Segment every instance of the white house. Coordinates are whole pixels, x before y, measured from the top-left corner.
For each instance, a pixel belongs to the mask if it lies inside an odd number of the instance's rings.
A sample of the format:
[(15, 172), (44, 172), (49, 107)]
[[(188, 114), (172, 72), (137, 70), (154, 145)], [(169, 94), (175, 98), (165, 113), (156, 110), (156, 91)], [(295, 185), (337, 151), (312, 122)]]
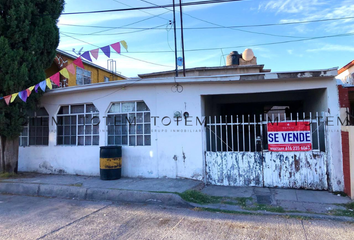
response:
[[(341, 127), (336, 121), (339, 112), (338, 93), (336, 82), (337, 69), (288, 72), (271, 72), (263, 69), (263, 65), (257, 65), (255, 57), (245, 60), (234, 52), (229, 57), (228, 66), (222, 67), (188, 69), (185, 77), (174, 77), (174, 71), (141, 75), (132, 79), (78, 86), (52, 90), (44, 95), (41, 101), (42, 109), (32, 116), (27, 129), (21, 137), (22, 145), (19, 154), (19, 171), (31, 171), (49, 173), (60, 173), (86, 175), (99, 175), (99, 146), (123, 145), (122, 175), (128, 177), (159, 178), (185, 178), (201, 180), (211, 184), (237, 186), (261, 186), (274, 187), (343, 190), (343, 171), (341, 145)], [(270, 144), (267, 139), (268, 121), (288, 124), (302, 122), (309, 122), (307, 149), (293, 148), (291, 143), (284, 150), (270, 151)]]

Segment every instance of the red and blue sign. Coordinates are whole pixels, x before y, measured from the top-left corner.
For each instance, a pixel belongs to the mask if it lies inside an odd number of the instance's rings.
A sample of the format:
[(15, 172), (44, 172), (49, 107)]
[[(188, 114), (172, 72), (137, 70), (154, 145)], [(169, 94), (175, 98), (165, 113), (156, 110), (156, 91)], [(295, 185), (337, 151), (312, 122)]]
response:
[(305, 122), (290, 122), (272, 123), (268, 123), (267, 128), (268, 126), (268, 150), (270, 151), (277, 152), (308, 151), (312, 150), (312, 142), (311, 129), (310, 122), (303, 121)]

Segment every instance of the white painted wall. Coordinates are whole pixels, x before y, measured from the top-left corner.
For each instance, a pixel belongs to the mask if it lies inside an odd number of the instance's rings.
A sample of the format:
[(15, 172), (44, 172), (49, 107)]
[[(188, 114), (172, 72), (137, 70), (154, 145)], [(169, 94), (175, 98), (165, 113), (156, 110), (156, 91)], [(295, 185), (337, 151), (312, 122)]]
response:
[[(48, 111), (50, 118), (56, 114), (60, 105), (77, 104), (93, 102), (99, 111), (101, 119), (100, 130), (100, 146), (106, 146), (105, 122), (103, 118), (111, 102), (144, 100), (151, 110), (151, 116), (159, 116), (161, 121), (162, 116), (169, 116), (172, 120), (175, 111), (188, 111), (193, 118), (193, 127), (177, 126), (174, 121), (169, 127), (163, 126), (159, 120), (154, 127), (152, 119), (152, 146), (123, 147), (123, 176), (155, 178), (160, 177), (202, 179), (204, 172), (203, 135), (201, 126), (195, 126), (195, 116), (202, 117), (202, 95), (252, 93), (327, 88), (327, 102), (332, 114), (339, 113), (338, 95), (335, 80), (331, 77), (318, 79), (308, 78), (293, 80), (234, 81), (240, 78), (236, 75), (233, 81), (223, 82), (208, 82), (182, 83), (185, 90), (181, 93), (175, 93), (170, 90), (174, 83), (166, 84), (142, 85), (137, 84), (128, 86), (123, 89), (119, 86), (91, 91), (70, 92), (58, 94), (54, 92), (43, 95), (42, 104)], [(50, 131), (49, 146), (20, 148), (19, 157), (19, 171), (57, 172), (62, 169), (67, 174), (99, 175), (99, 146), (56, 146), (55, 124), (50, 124)], [(332, 168), (331, 180), (333, 184), (333, 190), (343, 190), (343, 179), (341, 157), (340, 126), (332, 126), (328, 134), (328, 143), (330, 147), (328, 162)], [(214, 77), (219, 81), (220, 77)]]

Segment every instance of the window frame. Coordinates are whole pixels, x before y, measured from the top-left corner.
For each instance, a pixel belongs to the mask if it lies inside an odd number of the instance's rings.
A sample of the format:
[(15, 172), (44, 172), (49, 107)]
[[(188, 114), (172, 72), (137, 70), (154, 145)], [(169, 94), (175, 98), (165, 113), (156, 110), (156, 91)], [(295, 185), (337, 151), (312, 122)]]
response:
[[(75, 73), (76, 80), (76, 84), (77, 86), (86, 85), (92, 84), (92, 71), (90, 71), (86, 69), (81, 68), (77, 66), (76, 69), (76, 75)], [(87, 72), (90, 73), (89, 79), (90, 77), (90, 83), (85, 83), (85, 77), (89, 77), (85, 75), (85, 71), (87, 74)], [(79, 75), (83, 78), (82, 80), (82, 84), (79, 84), (78, 79), (78, 75)], [(82, 74), (78, 72), (82, 71)]]
[[(27, 119), (27, 124), (23, 126), (23, 129), (19, 137), (19, 146), (21, 147), (40, 146), (49, 146), (49, 115), (44, 106), (33, 113), (34, 116), (29, 116)], [(37, 138), (39, 138), (37, 135), (33, 136), (31, 136), (35, 138), (35, 144), (30, 144), (30, 135), (31, 127), (34, 127), (36, 134), (37, 132), (37, 130), (39, 127), (43, 129), (43, 127), (47, 127), (47, 135), (43, 137), (44, 133), (42, 131), (40, 137), (43, 139), (40, 141), (44, 142), (44, 139), (42, 138), (47, 138), (46, 142), (48, 143), (44, 144), (37, 144)], [(37, 125), (30, 126), (30, 122), (31, 120), (35, 121), (35, 119), (44, 119), (42, 118), (47, 118), (47, 121), (48, 125), (46, 126), (41, 125), (39, 126), (35, 126)], [(41, 115), (36, 112), (39, 110), (43, 108), (46, 111), (44, 112), (48, 115)], [(23, 133), (26, 128), (26, 133), (24, 136)], [(24, 139), (26, 139), (26, 145), (24, 145)], [(43, 120), (41, 120), (41, 123), (43, 123)]]
[[(141, 100), (139, 101), (130, 101), (112, 102), (109, 107), (106, 114), (106, 136), (107, 146), (115, 146), (119, 145), (126, 146), (132, 146), (136, 147), (151, 146), (152, 140), (151, 141), (152, 136), (151, 131), (151, 110), (145, 102)], [(120, 135), (116, 134), (116, 130), (113, 131), (113, 134), (110, 134), (109, 127), (110, 126), (108, 120), (110, 116), (116, 116), (121, 114), (122, 118), (122, 126), (123, 126), (125, 120), (126, 126), (126, 134), (123, 134), (123, 127)], [(130, 111), (122, 112), (122, 103), (134, 103), (134, 110)], [(138, 103), (144, 103), (148, 110), (140, 111), (137, 110)], [(119, 104), (119, 112), (110, 113), (109, 112), (114, 104)], [(128, 123), (132, 120), (128, 117), (132, 114), (134, 114), (135, 120), (133, 124)], [(116, 140), (115, 138), (121, 136), (121, 143), (116, 145)], [(138, 122), (137, 114), (142, 114), (142, 122)], [(142, 125), (142, 133), (138, 133), (138, 125)], [(142, 144), (138, 144), (138, 136), (142, 136)], [(130, 137), (135, 137), (134, 144), (130, 144)], [(112, 137), (114, 138), (113, 144), (110, 144), (109, 138)], [(145, 126), (149, 125), (148, 126), (149, 131), (147, 134), (145, 131)], [(123, 144), (123, 138), (125, 135), (127, 139), (125, 144)], [(131, 126), (135, 127), (132, 134), (131, 132)], [(145, 118), (145, 114), (148, 115), (148, 122)], [(150, 140), (146, 141), (146, 136), (150, 138)], [(126, 115), (126, 119), (123, 120), (123, 115)], [(114, 118), (113, 122), (116, 120)], [(115, 126), (117, 125), (112, 125)]]
[[(59, 146), (99, 146), (99, 121), (95, 127), (93, 121), (94, 117), (98, 117), (98, 122), (99, 120), (99, 111), (93, 103), (84, 103), (80, 104), (61, 105), (56, 115), (56, 145)], [(84, 111), (79, 113), (72, 113), (71, 106), (84, 106)], [(93, 105), (97, 111), (95, 112), (87, 112), (87, 105)], [(59, 113), (62, 107), (68, 107), (68, 113)], [(70, 121), (69, 125), (64, 125), (64, 117), (69, 117)], [(65, 134), (65, 127), (69, 127), (70, 130), (70, 134)], [(91, 126), (91, 129), (90, 133), (86, 133), (86, 126)], [(70, 138), (69, 144), (65, 144), (65, 136)], [(91, 137), (90, 144), (86, 144), (86, 137)], [(79, 123), (79, 116), (83, 116), (83, 124)], [(87, 115), (91, 115), (91, 118), (87, 124), (86, 121)], [(83, 127), (83, 133), (79, 135), (79, 127)], [(79, 144), (79, 137), (83, 137), (83, 144)], [(59, 125), (59, 117), (63, 117), (62, 124)], [(71, 122), (72, 118), (70, 117), (75, 117), (75, 122), (73, 125)], [(59, 127), (62, 127), (62, 135), (59, 135)], [(75, 144), (72, 144), (72, 137), (75, 137)], [(94, 144), (94, 137), (97, 137), (97, 144)], [(72, 134), (72, 127), (75, 127), (75, 132), (76, 133)], [(97, 125), (97, 133), (94, 133), (94, 129)], [(62, 141), (63, 142), (59, 143), (59, 137), (62, 137)]]

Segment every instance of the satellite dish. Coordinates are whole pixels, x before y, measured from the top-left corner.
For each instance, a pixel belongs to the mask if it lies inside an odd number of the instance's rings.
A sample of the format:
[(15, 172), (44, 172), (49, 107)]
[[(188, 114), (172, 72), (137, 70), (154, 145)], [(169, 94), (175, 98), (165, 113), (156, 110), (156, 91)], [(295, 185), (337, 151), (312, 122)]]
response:
[(254, 54), (252, 50), (253, 49), (246, 49), (242, 54), (242, 59), (246, 61), (250, 61), (254, 58)]
[(177, 60), (177, 64), (178, 66), (182, 66), (183, 64), (183, 58), (182, 57), (178, 57)]

